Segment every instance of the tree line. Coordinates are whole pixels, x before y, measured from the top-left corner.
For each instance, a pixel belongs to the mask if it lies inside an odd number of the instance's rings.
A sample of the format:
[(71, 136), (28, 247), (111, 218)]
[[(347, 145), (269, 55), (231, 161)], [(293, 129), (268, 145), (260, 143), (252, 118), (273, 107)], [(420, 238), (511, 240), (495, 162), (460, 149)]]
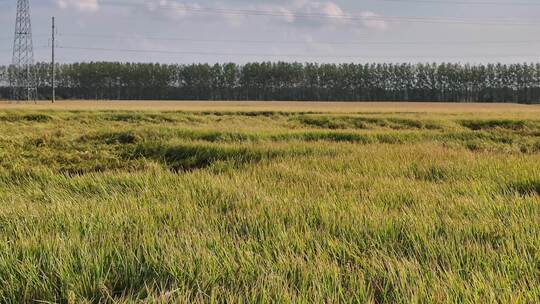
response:
[[(427, 101), (540, 103), (540, 64), (494, 64), (478, 65), (447, 63), (437, 64), (331, 64), (271, 62), (240, 64), (231, 63), (219, 64), (166, 64), (92, 62), (88, 63), (57, 64), (56, 68), (57, 98), (72, 99), (164, 99), (187, 100), (284, 100), (315, 101)], [(35, 64), (39, 98), (51, 98), (51, 65), (44, 63)], [(9, 99), (10, 67), (0, 65), (0, 98)]]

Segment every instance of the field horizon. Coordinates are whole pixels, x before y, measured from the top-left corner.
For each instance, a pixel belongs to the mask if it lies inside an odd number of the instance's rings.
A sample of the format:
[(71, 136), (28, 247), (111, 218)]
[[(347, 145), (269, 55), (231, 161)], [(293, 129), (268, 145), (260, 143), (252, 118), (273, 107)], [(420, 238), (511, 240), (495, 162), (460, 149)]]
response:
[(5, 303), (276, 303), (538, 303), (540, 297), (540, 107), (510, 104), (211, 102), (60, 101), (56, 104), (0, 104), (0, 302)]
[(193, 100), (189, 101), (181, 100), (65, 100), (59, 100), (54, 104), (47, 100), (39, 100), (36, 104), (29, 102), (0, 101), (0, 110), (22, 109), (33, 110), (94, 110), (173, 111), (202, 111), (206, 110), (229, 111), (239, 111), (243, 110), (254, 111), (281, 111), (292, 112), (307, 111), (336, 113), (367, 112), (422, 112), (427, 113), (452, 112), (457, 113), (480, 112), (512, 112), (519, 113), (540, 114), (540, 104), (498, 103), (468, 103), (446, 102), (394, 102), (390, 101), (376, 102), (341, 102), (331, 101), (327, 102), (313, 101), (218, 101)]

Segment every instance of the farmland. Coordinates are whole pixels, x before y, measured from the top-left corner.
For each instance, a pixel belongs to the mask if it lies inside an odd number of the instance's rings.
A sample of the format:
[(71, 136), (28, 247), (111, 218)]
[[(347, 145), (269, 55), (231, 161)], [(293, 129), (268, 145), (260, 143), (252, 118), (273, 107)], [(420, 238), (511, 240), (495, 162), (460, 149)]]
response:
[(34, 301), (65, 302), (234, 302), (481, 303), (503, 302), (534, 303), (540, 300), (540, 107), (508, 104), (352, 103), (139, 102), (67, 101), (52, 105), (0, 104), (0, 302), (22, 303)]

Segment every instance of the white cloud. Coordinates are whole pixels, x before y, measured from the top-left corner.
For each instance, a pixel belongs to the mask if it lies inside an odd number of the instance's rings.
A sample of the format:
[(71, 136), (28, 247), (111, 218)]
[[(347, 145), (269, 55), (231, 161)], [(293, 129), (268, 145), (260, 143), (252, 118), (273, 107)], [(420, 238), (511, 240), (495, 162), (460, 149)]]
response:
[[(196, 0), (190, 3), (186, 3), (179, 0), (146, 0), (143, 7), (137, 10), (143, 13), (150, 14), (157, 19), (170, 19), (175, 20), (187, 18), (195, 18), (208, 21), (225, 20), (229, 26), (237, 28), (252, 22), (253, 18), (257, 18), (267, 22), (279, 22), (304, 27), (326, 27), (332, 29), (337, 29), (344, 26), (374, 30), (385, 30), (388, 26), (386, 22), (380, 18), (381, 16), (373, 12), (363, 11), (355, 14), (346, 12), (336, 2), (330, 1), (291, 0), (285, 1), (278, 0), (259, 3), (253, 2), (248, 2), (239, 7), (232, 7), (217, 0), (214, 4), (202, 5), (198, 4)], [(264, 13), (252, 15), (248, 13), (244, 14), (243, 10), (250, 11), (260, 11)], [(76, 2), (75, 0), (58, 0)], [(81, 0), (77, 2), (85, 2)]]
[(283, 20), (284, 20), (289, 23), (293, 23), (295, 20), (294, 12), (284, 7), (279, 7), (276, 9), (279, 14), (283, 16)]
[(339, 5), (333, 2), (308, 2), (299, 8), (296, 12), (299, 16), (306, 15), (310, 15), (321, 16), (319, 17), (312, 17), (306, 18), (302, 17), (302, 19), (307, 19), (303, 22), (308, 22), (308, 18), (310, 23), (314, 23), (322, 25), (333, 25), (333, 26), (346, 24), (348, 16), (344, 12)]
[(57, 5), (61, 8), (63, 9), (70, 8), (75, 8), (82, 11), (97, 11), (99, 8), (98, 0), (56, 0)]
[(177, 19), (184, 18), (190, 15), (192, 11), (200, 9), (202, 7), (198, 4), (187, 4), (179, 2), (172, 0), (156, 0), (152, 1), (147, 1), (145, 10), (160, 17), (164, 17), (170, 19)]
[(267, 11), (273, 12), (282, 17), (280, 19), (290, 23), (307, 26), (328, 26), (336, 28), (342, 26), (360, 26), (364, 28), (376, 30), (385, 30), (388, 26), (387, 22), (381, 19), (381, 16), (371, 11), (363, 11), (359, 13), (353, 14), (345, 12), (337, 3), (329, 1), (325, 2), (316, 2), (304, 0), (296, 0), (284, 5), (262, 6), (252, 8), (255, 9), (263, 9)]
[(369, 11), (365, 11), (367, 12), (363, 12), (359, 15), (363, 18), (362, 20), (362, 24), (367, 28), (379, 30), (385, 30), (389, 27), (388, 26), (387, 22), (386, 22), (380, 18), (381, 16)]

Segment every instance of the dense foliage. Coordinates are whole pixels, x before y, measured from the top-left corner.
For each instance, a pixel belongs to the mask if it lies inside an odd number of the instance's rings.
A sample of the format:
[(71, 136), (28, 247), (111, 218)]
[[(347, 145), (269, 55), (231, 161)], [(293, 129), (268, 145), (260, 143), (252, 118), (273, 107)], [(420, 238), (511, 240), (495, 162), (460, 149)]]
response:
[[(89, 62), (58, 65), (58, 94), (60, 98), (79, 99), (175, 99), (198, 100), (263, 100), (386, 101), (390, 100), (405, 101), (513, 102), (528, 103), (540, 103), (540, 64), (491, 64), (485, 65), (449, 64), (356, 64), (272, 63), (268, 62), (239, 65), (232, 63), (209, 65), (211, 64), (171, 65), (160, 64)], [(37, 69), (41, 97), (46, 98), (50, 93), (50, 64), (38, 64)], [(0, 67), (0, 98), (9, 96), (9, 73), (7, 67)]]

